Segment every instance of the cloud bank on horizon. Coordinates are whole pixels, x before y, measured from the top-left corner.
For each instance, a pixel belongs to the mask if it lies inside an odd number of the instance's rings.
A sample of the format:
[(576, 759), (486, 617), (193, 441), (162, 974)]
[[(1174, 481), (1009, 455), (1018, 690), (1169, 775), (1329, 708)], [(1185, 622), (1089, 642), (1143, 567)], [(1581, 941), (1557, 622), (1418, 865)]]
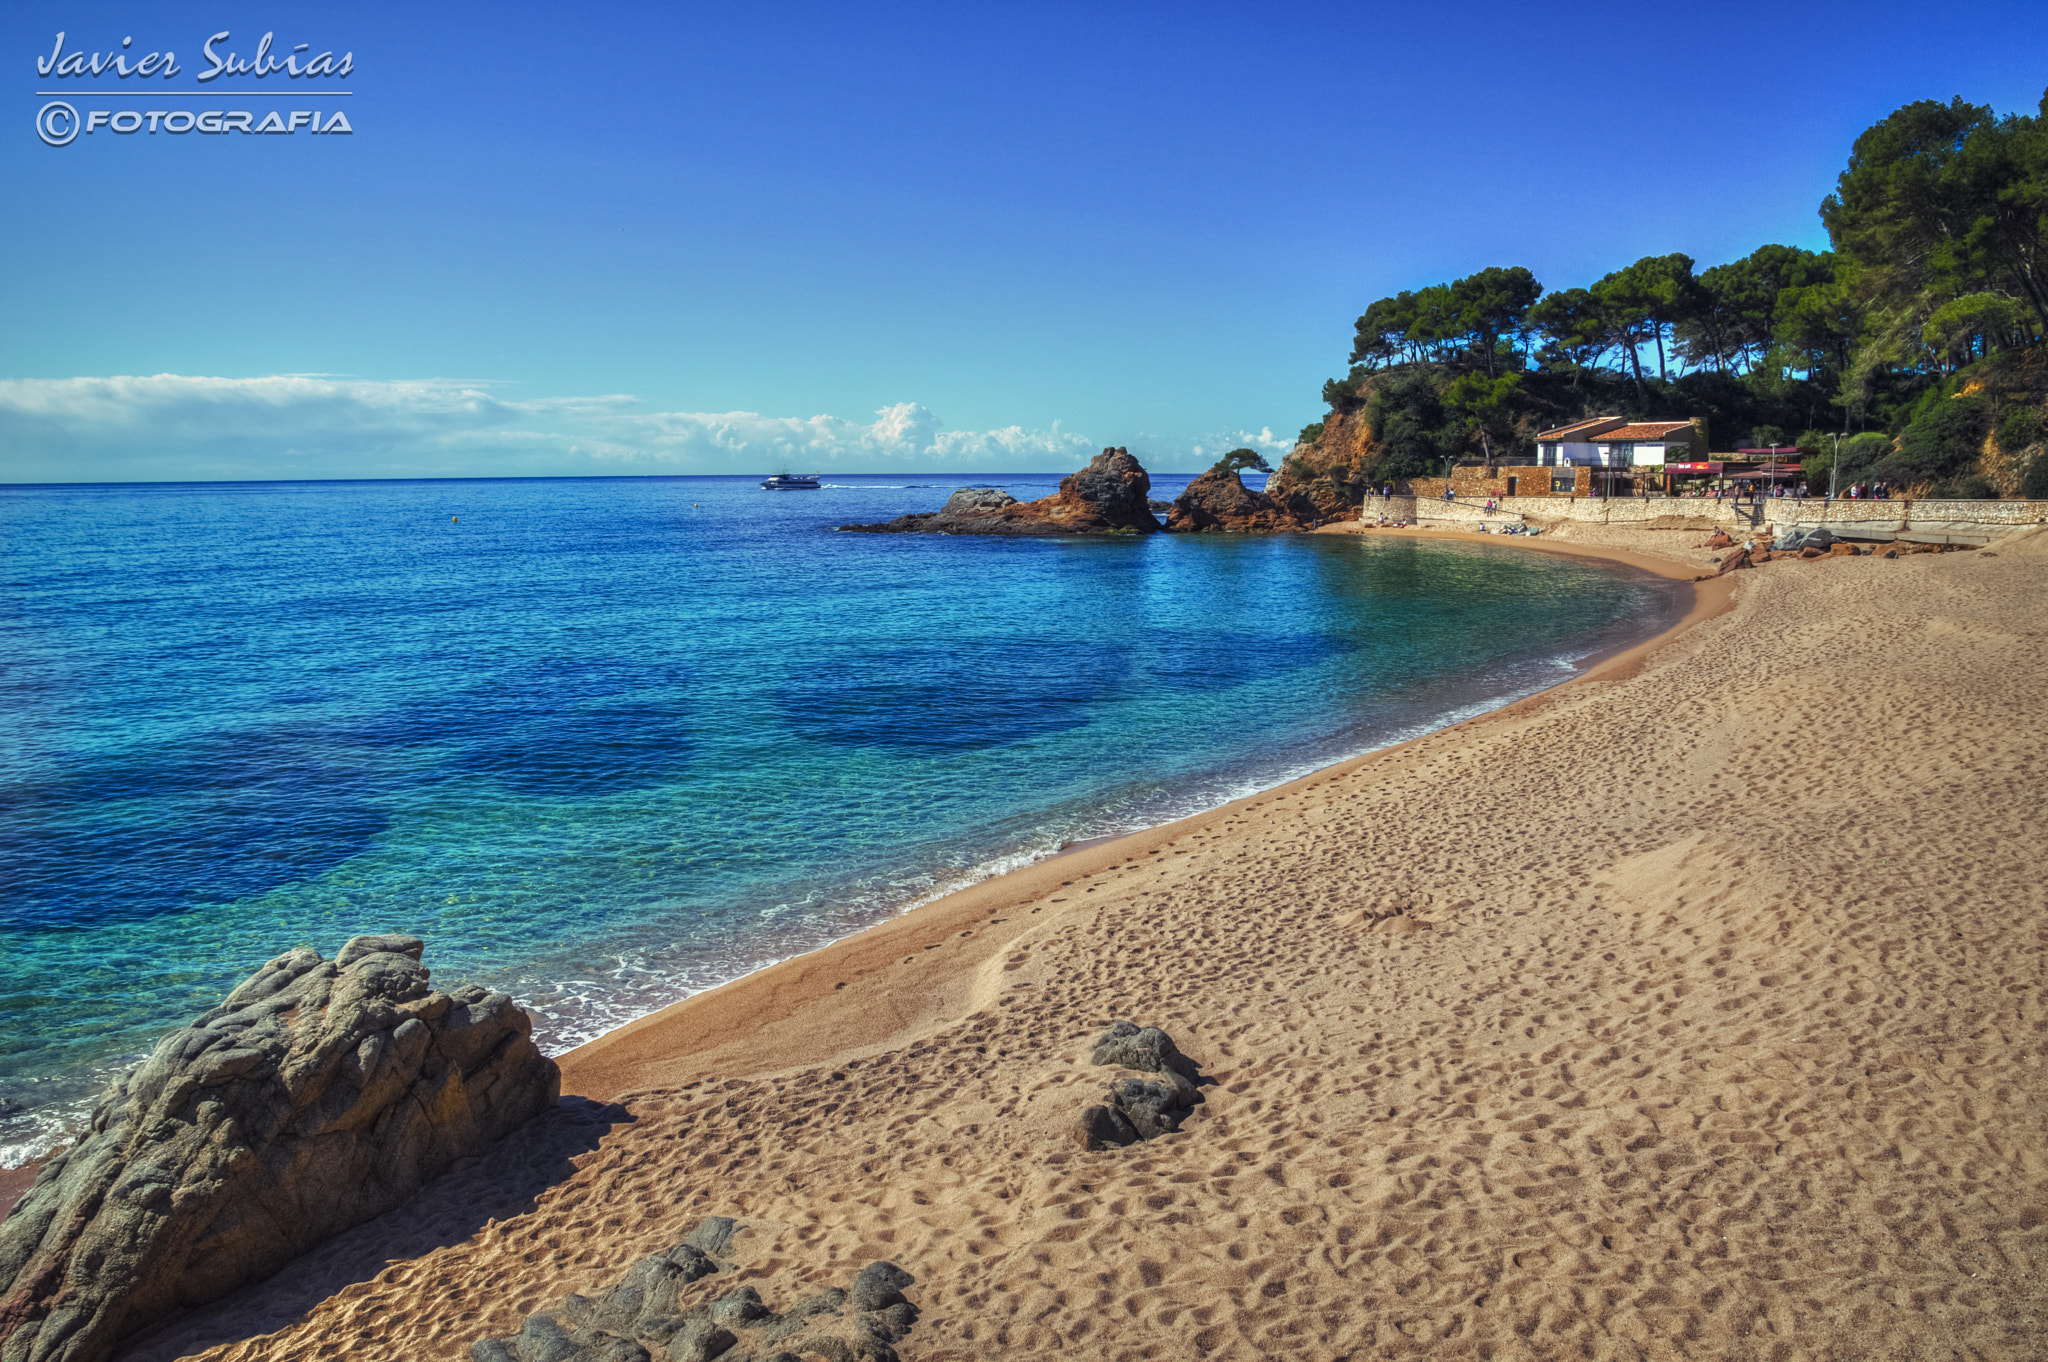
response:
[[(869, 422), (828, 415), (793, 417), (744, 412), (651, 411), (629, 394), (510, 399), (489, 384), (440, 379), (368, 380), (317, 374), (230, 378), (163, 375), (0, 380), (0, 447), (10, 451), (0, 481), (19, 483), (696, 473), (748, 473), (781, 466), (792, 470), (1018, 472), (1069, 471), (1098, 450), (1096, 442), (1057, 423), (1045, 429), (950, 430), (924, 405), (906, 401), (878, 409)], [(1201, 460), (1240, 444), (1278, 455), (1293, 443), (1264, 428), (1163, 442), (1148, 454), (1167, 463)]]

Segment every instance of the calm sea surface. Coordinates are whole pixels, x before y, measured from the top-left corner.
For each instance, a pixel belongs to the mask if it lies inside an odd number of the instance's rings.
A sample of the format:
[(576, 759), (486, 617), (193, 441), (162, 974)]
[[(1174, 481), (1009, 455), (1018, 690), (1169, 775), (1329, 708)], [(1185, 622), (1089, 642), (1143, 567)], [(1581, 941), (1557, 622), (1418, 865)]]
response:
[[(1565, 678), (1577, 659), (1653, 630), (1680, 607), (1684, 590), (1633, 572), (1490, 545), (1318, 537), (1063, 541), (843, 535), (830, 527), (937, 507), (954, 486), (995, 481), (1025, 500), (1054, 489), (1052, 476), (828, 478), (823, 492), (766, 494), (752, 478), (592, 479), (0, 488), (0, 1165), (43, 1150), (109, 1075), (269, 957), (302, 943), (330, 954), (352, 933), (401, 930), (423, 936), (438, 984), (479, 981), (509, 990), (537, 1012), (543, 1045), (556, 1052), (686, 994), (832, 939), (938, 892), (1087, 839), (1183, 815)], [(1153, 495), (1171, 497), (1186, 479), (1160, 477)]]

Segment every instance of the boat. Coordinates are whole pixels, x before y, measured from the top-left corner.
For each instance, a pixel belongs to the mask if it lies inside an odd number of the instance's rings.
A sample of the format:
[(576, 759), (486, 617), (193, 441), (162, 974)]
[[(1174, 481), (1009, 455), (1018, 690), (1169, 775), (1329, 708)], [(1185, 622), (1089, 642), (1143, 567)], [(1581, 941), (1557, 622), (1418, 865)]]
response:
[(765, 478), (760, 485), (764, 490), (821, 490), (821, 485), (818, 475), (794, 475), (783, 473)]

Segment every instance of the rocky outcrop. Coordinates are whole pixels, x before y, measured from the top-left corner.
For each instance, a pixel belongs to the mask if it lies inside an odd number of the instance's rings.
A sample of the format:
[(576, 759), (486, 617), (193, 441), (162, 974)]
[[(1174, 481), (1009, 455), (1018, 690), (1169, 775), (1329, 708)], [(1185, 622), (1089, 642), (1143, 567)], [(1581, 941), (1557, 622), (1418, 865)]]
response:
[(1096, 1150), (1127, 1145), (1176, 1132), (1185, 1115), (1204, 1100), (1198, 1088), (1203, 1080), (1198, 1068), (1161, 1029), (1116, 1020), (1094, 1043), (1090, 1063), (1129, 1071), (1111, 1080), (1108, 1103), (1088, 1106), (1080, 1116), (1080, 1130), (1085, 1148)]
[(305, 947), (272, 960), (192, 1025), (166, 1036), (145, 1063), (114, 1084), (95, 1109), (87, 1135), (49, 1162), (0, 1231), (0, 1358), (7, 1362), (99, 1362), (126, 1336), (174, 1311), (221, 1296), (340, 1232), (395, 1208), (440, 1172), (553, 1106), (559, 1096), (559, 1070), (530, 1041), (531, 1019), (506, 995), (471, 986), (448, 993), (431, 990), (418, 938), (391, 935), (354, 937), (331, 962)]
[(1255, 533), (1298, 532), (1309, 527), (1277, 506), (1268, 495), (1244, 487), (1239, 472), (1213, 467), (1192, 481), (1175, 501), (1165, 529), (1178, 533), (1215, 532)]
[(891, 521), (865, 525), (853, 524), (838, 527), (844, 531), (867, 533), (945, 532), (960, 533), (979, 533), (1002, 532), (973, 528), (997, 517), (1008, 508), (1023, 504), (1002, 489), (991, 487), (970, 487), (955, 491), (939, 512), (910, 513)]
[(1364, 411), (1332, 411), (1313, 441), (1297, 445), (1281, 462), (1263, 490), (1280, 512), (1304, 523), (1354, 520), (1367, 486), (1366, 469), (1374, 465), (1377, 452)]
[(1162, 528), (1151, 510), (1148, 473), (1124, 448), (1106, 449), (1087, 466), (1062, 480), (1057, 494), (1030, 502), (1019, 502), (998, 488), (968, 488), (955, 492), (940, 511), (907, 515), (877, 524), (840, 526), (843, 531), (870, 533), (941, 533), (975, 535), (1050, 536), (1155, 533)]
[(822, 1356), (834, 1362), (898, 1362), (894, 1344), (905, 1336), (919, 1315), (902, 1293), (915, 1278), (885, 1260), (868, 1264), (847, 1288), (829, 1287), (778, 1313), (768, 1308), (753, 1285), (731, 1286), (709, 1279), (738, 1270), (730, 1257), (735, 1234), (742, 1227), (726, 1217), (710, 1217), (669, 1253), (642, 1259), (601, 1299), (569, 1294), (553, 1311), (530, 1316), (516, 1335), (479, 1341), (472, 1345), (473, 1362), (649, 1362), (656, 1357), (678, 1362), (795, 1362), (799, 1357)]

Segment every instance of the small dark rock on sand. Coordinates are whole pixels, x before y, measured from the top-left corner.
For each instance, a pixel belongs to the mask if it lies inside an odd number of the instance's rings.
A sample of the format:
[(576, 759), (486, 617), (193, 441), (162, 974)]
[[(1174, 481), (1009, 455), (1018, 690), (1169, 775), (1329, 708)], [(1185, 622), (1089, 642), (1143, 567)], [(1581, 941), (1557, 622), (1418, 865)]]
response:
[(551, 1312), (529, 1316), (517, 1335), (474, 1342), (472, 1362), (797, 1362), (803, 1356), (822, 1356), (833, 1362), (899, 1362), (894, 1345), (908, 1333), (919, 1313), (901, 1294), (915, 1279), (896, 1265), (880, 1260), (861, 1270), (849, 1289), (830, 1287), (775, 1313), (752, 1284), (721, 1290), (711, 1278), (738, 1270), (730, 1256), (738, 1224), (727, 1217), (710, 1217), (668, 1254), (642, 1259), (600, 1300), (571, 1293)]
[(1116, 1021), (1094, 1041), (1090, 1063), (1135, 1071), (1132, 1075), (1117, 1076), (1109, 1085), (1109, 1103), (1087, 1106), (1079, 1121), (1084, 1145), (1092, 1150), (1123, 1146), (1177, 1132), (1186, 1114), (1204, 1100), (1198, 1088), (1203, 1079), (1198, 1068), (1159, 1027), (1140, 1027), (1128, 1021)]

